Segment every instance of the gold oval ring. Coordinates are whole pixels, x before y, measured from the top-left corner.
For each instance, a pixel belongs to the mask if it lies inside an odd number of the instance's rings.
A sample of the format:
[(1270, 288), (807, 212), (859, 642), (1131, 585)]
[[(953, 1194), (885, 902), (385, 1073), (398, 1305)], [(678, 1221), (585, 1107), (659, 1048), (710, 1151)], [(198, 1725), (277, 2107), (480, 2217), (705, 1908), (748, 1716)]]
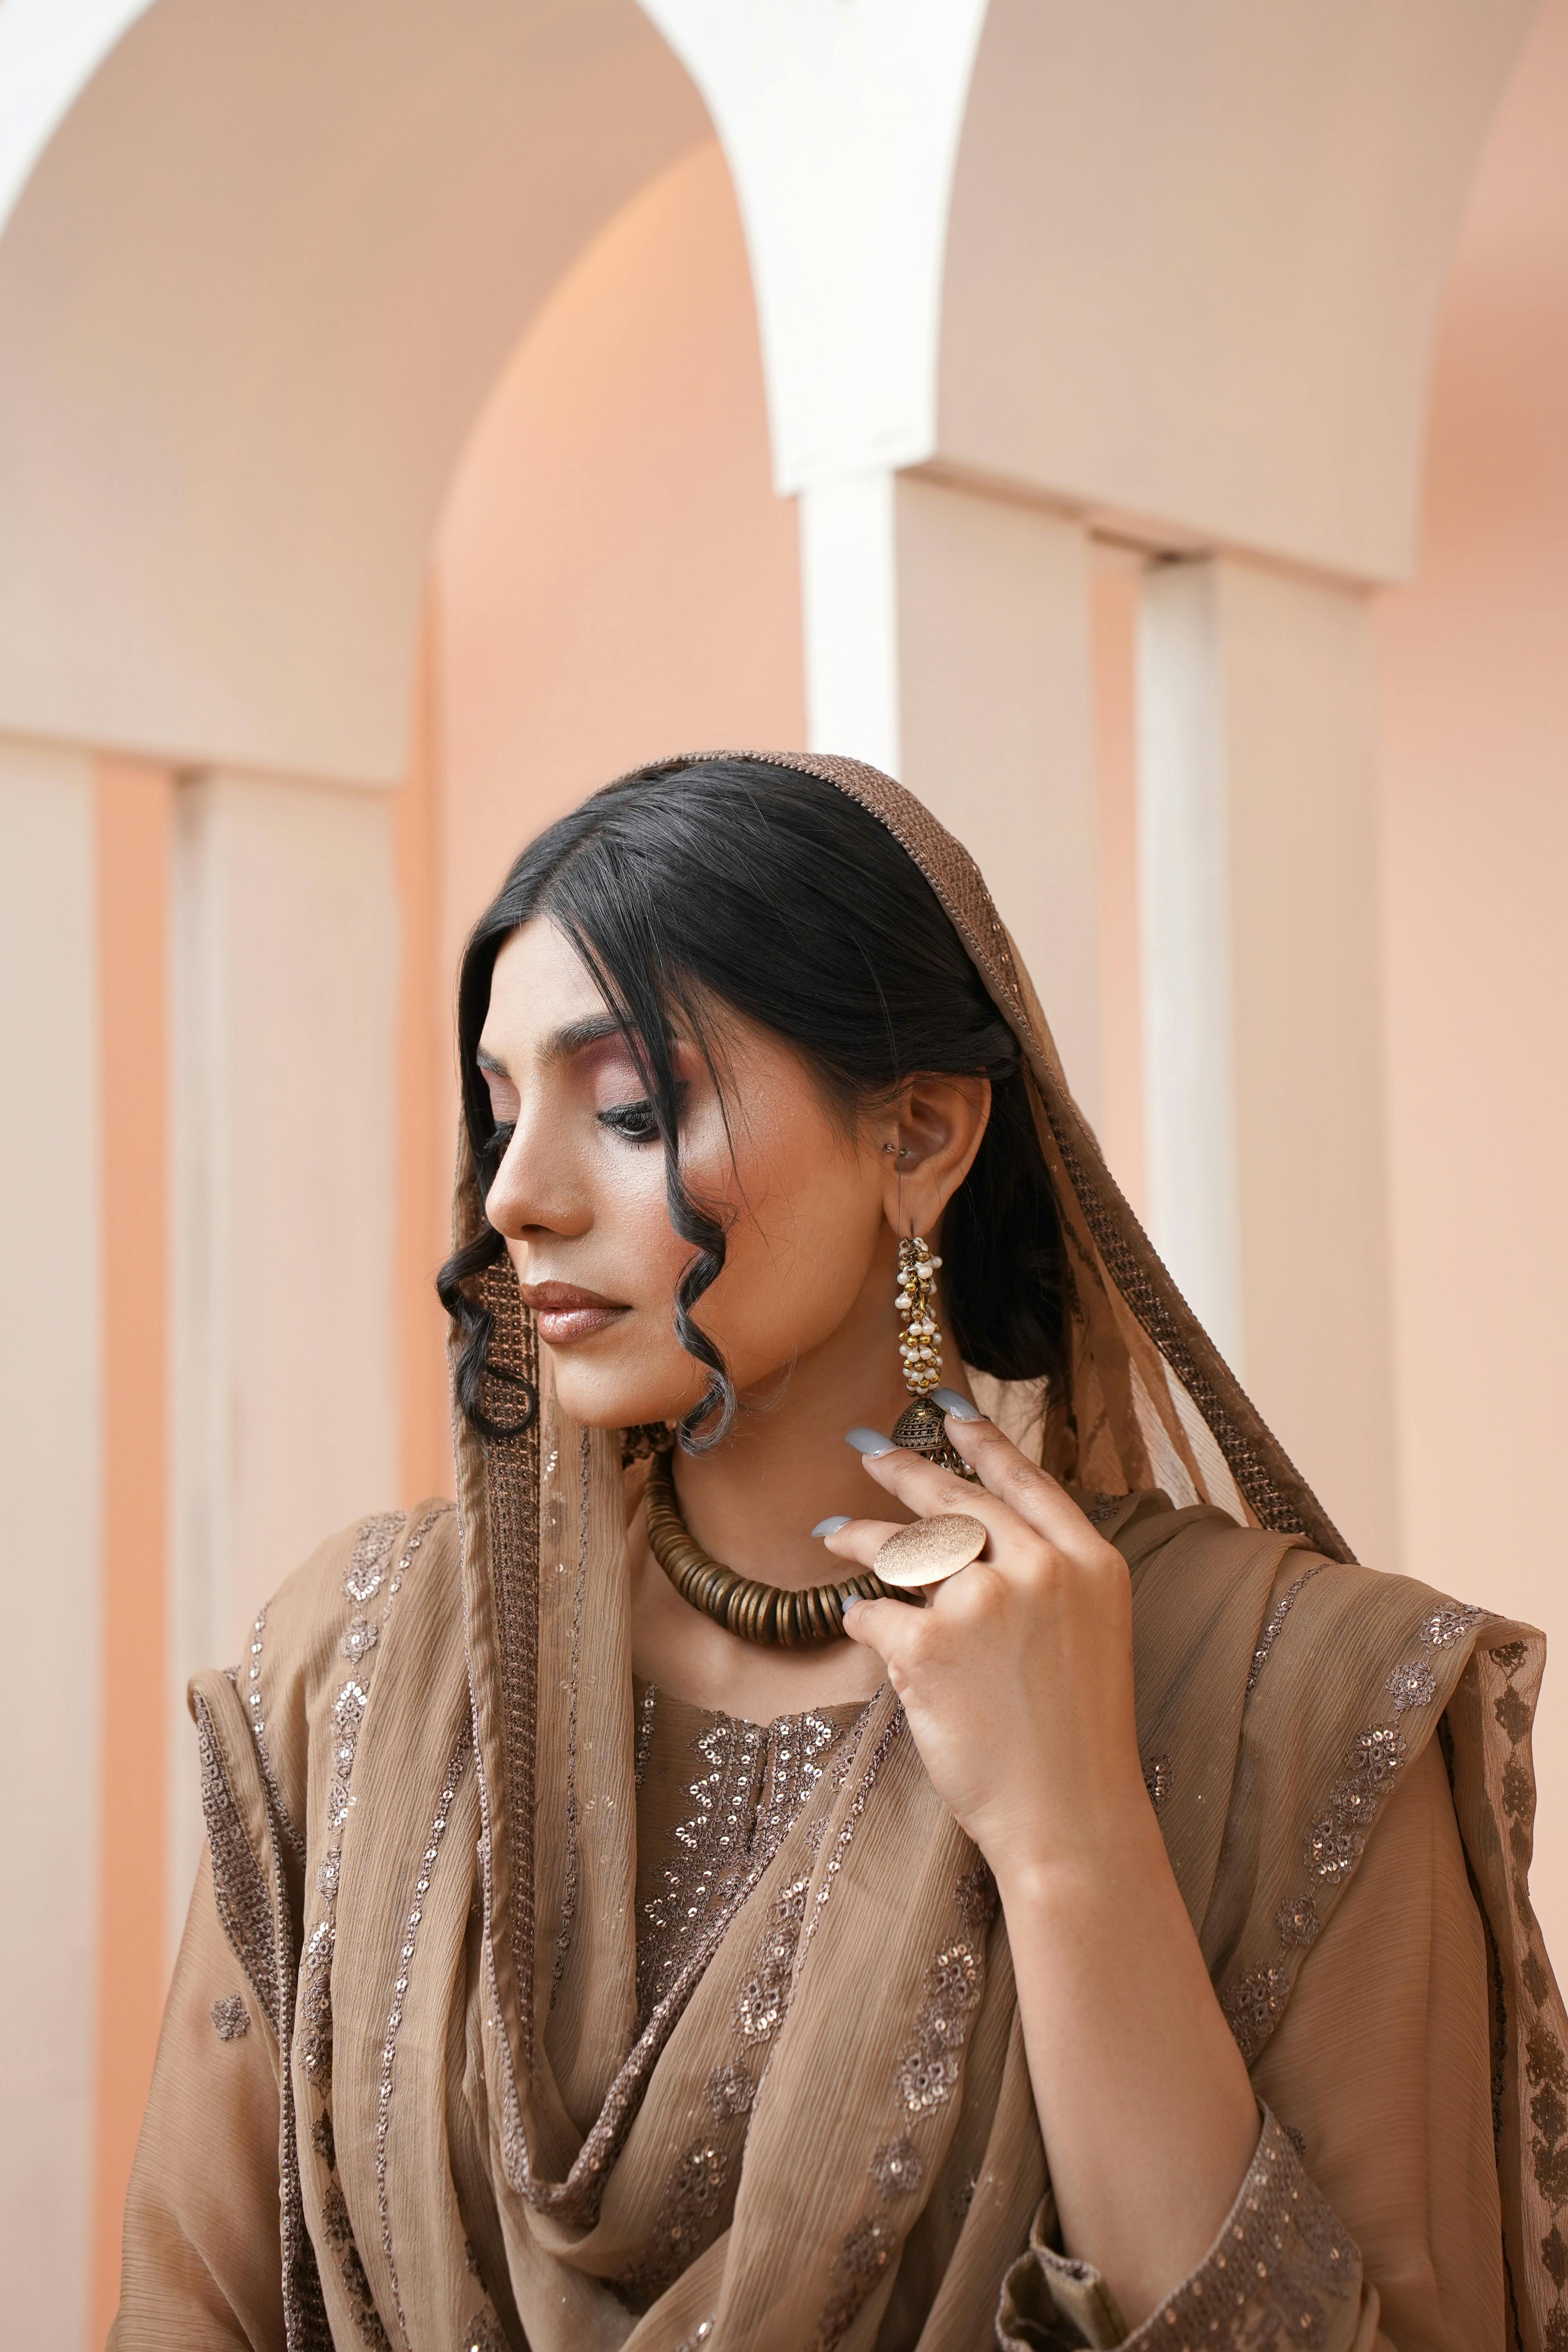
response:
[(987, 1530), (980, 1520), (963, 1513), (922, 1517), (901, 1528), (882, 1545), (873, 1561), (873, 1572), (887, 1585), (904, 1590), (937, 1584), (977, 1559), (987, 1540)]

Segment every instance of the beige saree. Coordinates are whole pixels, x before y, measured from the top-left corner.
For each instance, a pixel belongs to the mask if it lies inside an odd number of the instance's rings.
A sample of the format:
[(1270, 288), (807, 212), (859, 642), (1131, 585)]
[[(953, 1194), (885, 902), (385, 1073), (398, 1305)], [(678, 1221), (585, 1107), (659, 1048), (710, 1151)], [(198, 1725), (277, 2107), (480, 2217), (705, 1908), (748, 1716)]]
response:
[[(210, 1845), (177, 1971), (130, 2205), (120, 2344), (433, 2347), (974, 2352), (984, 2344), (1568, 2349), (1568, 2025), (1528, 1903), (1533, 1792), (1529, 1738), (1544, 1646), (1534, 1632), (1358, 1566), (1173, 1288), (1068, 1095), (1043, 1020), (973, 862), (907, 793), (856, 762), (795, 757), (886, 823), (932, 883), (1026, 1054), (1074, 1267), (1074, 1374), (1068, 1396), (975, 1389), (1066, 1479), (1128, 1561), (1133, 1581), (1139, 1729), (1150, 1796), (1222, 2003), (1254, 2074), (1263, 2119), (1253, 2168), (1206, 2261), (1131, 2337), (1091, 2268), (1059, 2253), (1000, 1916), (987, 1871), (933, 1794), (890, 1689), (849, 1722), (731, 1727), (762, 1769), (741, 1836), (711, 1833), (682, 1929), (638, 1979), (638, 1748), (623, 1560), (636, 1485), (611, 1434), (579, 1429), (560, 1411), (507, 1263), (485, 1276), (498, 1367), (540, 1384), (538, 1422), (503, 1443), (457, 1426), (458, 1503), (372, 1519), (325, 1548), (260, 1614), (242, 1665), (192, 1686)], [(464, 1159), (456, 1207), (460, 1236), (483, 1214)]]

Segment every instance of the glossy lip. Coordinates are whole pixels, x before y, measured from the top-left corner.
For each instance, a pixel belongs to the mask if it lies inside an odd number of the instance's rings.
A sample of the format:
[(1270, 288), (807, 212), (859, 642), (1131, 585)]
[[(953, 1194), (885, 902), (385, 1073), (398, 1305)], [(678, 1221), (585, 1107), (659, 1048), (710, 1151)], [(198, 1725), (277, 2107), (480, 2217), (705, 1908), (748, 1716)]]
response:
[(554, 1281), (520, 1285), (521, 1298), (535, 1314), (540, 1337), (550, 1346), (557, 1347), (594, 1336), (630, 1311), (627, 1307), (577, 1286)]

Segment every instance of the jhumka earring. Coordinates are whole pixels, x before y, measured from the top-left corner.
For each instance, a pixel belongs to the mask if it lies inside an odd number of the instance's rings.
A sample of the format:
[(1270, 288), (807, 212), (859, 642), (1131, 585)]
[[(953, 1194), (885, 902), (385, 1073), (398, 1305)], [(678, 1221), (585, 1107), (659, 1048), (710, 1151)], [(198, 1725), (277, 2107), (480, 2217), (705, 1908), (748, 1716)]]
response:
[(930, 1394), (940, 1383), (942, 1372), (942, 1336), (935, 1318), (935, 1276), (942, 1264), (922, 1237), (915, 1236), (900, 1240), (896, 1302), (903, 1331), (900, 1343), (904, 1380), (913, 1400), (899, 1417), (892, 1433), (894, 1444), (919, 1452), (938, 1466), (952, 1471), (973, 1483), (977, 1475), (951, 1444), (946, 1433), (944, 1414)]

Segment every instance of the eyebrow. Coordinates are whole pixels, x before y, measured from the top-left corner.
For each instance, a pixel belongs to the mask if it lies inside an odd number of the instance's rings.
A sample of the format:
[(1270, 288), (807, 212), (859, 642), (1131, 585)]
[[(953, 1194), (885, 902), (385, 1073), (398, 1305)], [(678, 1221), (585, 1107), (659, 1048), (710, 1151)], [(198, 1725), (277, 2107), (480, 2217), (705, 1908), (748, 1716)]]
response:
[[(587, 1046), (609, 1037), (622, 1035), (621, 1026), (608, 1012), (584, 1018), (555, 1032), (544, 1044), (540, 1057), (547, 1066), (566, 1060)], [(480, 1045), (475, 1055), (479, 1068), (489, 1070), (513, 1083), (510, 1071), (498, 1055)]]

